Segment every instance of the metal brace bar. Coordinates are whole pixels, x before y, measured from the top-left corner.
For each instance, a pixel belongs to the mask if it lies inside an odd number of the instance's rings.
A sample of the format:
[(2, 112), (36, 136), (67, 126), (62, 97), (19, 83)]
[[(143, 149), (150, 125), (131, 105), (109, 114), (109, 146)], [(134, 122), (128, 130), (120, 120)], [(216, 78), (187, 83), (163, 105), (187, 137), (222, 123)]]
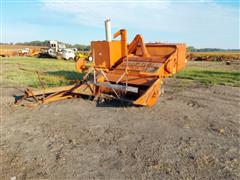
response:
[[(110, 82), (108, 78), (105, 74), (103, 70), (101, 68), (100, 71), (103, 75), (105, 79), (109, 82)], [(117, 97), (120, 98), (118, 94), (117, 93), (114, 88), (111, 87), (111, 88)]]

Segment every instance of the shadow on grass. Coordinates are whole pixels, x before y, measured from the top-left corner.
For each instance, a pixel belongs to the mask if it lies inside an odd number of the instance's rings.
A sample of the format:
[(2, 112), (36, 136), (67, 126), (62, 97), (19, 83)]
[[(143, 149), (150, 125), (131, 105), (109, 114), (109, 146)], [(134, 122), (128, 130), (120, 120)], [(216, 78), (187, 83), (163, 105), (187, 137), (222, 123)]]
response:
[(80, 73), (73, 71), (66, 71), (62, 70), (60, 71), (48, 71), (47, 73), (50, 75), (63, 77), (68, 80), (73, 81), (75, 81), (82, 80), (82, 79), (84, 75), (84, 73)]

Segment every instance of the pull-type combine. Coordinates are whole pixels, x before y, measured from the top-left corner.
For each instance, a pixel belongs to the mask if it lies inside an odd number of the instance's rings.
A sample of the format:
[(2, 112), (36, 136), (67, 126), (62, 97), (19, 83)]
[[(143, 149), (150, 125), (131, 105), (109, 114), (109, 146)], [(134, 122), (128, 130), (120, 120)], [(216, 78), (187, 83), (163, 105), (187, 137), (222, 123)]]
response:
[(120, 40), (112, 40), (111, 37), (110, 21), (108, 19), (105, 23), (106, 29), (106, 41), (95, 41), (91, 42), (91, 50), (93, 62), (92, 64), (88, 64), (85, 60), (79, 60), (76, 64), (77, 71), (86, 73), (81, 81), (71, 86), (66, 86), (46, 89), (39, 91), (26, 90), (23, 99), (27, 99), (31, 98), (38, 102), (47, 103), (63, 99), (78, 97), (84, 95), (95, 97), (95, 99), (102, 98), (113, 98), (130, 102), (133, 104), (147, 106), (152, 106), (156, 103), (161, 92), (160, 89), (163, 78), (170, 76), (184, 68), (186, 64), (186, 44), (145, 43), (141, 35), (137, 35), (129, 45), (127, 42), (127, 31), (123, 29), (114, 34), (114, 38), (120, 36)]

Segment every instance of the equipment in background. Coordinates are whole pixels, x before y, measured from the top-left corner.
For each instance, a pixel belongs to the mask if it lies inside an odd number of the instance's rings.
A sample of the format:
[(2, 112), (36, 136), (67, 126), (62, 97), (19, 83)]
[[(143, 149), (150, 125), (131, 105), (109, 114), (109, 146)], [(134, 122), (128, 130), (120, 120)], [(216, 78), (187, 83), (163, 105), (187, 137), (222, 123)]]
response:
[(38, 56), (40, 51), (36, 49), (24, 48), (20, 50), (19, 49), (19, 54), (17, 55), (21, 56), (25, 56), (32, 57)]
[(60, 59), (62, 58), (62, 52), (65, 48), (66, 50), (66, 46), (65, 44), (55, 40), (50, 40), (48, 44), (48, 48), (42, 48), (40, 54), (39, 52), (39, 57), (50, 57)]

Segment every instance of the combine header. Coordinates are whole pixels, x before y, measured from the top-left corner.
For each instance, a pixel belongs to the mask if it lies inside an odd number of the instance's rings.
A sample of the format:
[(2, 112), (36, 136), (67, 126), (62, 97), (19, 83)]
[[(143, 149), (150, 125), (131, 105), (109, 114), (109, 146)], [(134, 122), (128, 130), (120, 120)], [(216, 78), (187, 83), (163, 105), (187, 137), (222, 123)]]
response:
[(120, 36), (120, 40), (111, 40), (111, 31), (110, 22), (108, 19), (105, 23), (106, 31), (106, 41), (95, 41), (91, 42), (91, 50), (93, 62), (92, 64), (88, 64), (85, 60), (81, 59), (76, 63), (77, 72), (85, 73), (85, 75), (81, 81), (71, 86), (60, 87), (45, 89), (41, 91), (34, 91), (27, 89), (22, 99), (34, 99), (36, 102), (47, 103), (63, 99), (78, 97), (84, 95), (91, 96), (95, 99), (102, 98), (123, 100), (136, 105), (152, 106), (156, 103), (161, 92), (160, 89), (164, 78), (172, 75), (184, 68), (186, 64), (186, 44), (145, 43), (142, 36), (138, 34), (129, 45), (127, 42), (127, 32), (124, 28), (113, 35), (114, 39)]

